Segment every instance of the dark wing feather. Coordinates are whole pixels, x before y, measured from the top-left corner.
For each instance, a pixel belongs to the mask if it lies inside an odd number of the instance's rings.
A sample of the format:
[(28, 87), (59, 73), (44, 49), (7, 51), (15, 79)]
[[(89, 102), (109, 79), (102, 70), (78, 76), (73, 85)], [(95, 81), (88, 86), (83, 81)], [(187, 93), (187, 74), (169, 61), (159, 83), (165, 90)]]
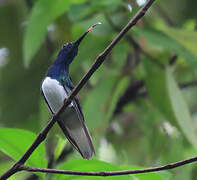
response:
[[(68, 129), (66, 133), (67, 134), (65, 134), (71, 143), (80, 153), (84, 158), (88, 159), (93, 155), (91, 154), (95, 153), (94, 147), (89, 133), (87, 128), (85, 124), (83, 112), (82, 112), (80, 104), (78, 98), (75, 97), (72, 102), (72, 109), (73, 107), (76, 113), (78, 118), (76, 119), (75, 119), (78, 126), (77, 128), (79, 128), (85, 132), (85, 136), (86, 140), (84, 140), (84, 144), (85, 142), (88, 149), (89, 147), (91, 150), (91, 152), (88, 156), (86, 151), (84, 154), (79, 146), (79, 144), (75, 142), (75, 141), (72, 137), (72, 135), (70, 135)], [(69, 95), (71, 91), (71, 90), (64, 86), (65, 90)], [(61, 126), (59, 126), (63, 129), (62, 130), (67, 128), (63, 127), (62, 126), (65, 126), (64, 123), (61, 123)], [(83, 134), (80, 135), (83, 136)]]
[(93, 152), (94, 154), (95, 152), (95, 150), (92, 142), (91, 137), (88, 130), (87, 126), (85, 124), (84, 116), (82, 110), (78, 99), (76, 97), (73, 102), (73, 105), (77, 113), (79, 120), (80, 120), (84, 130), (86, 134), (87, 138), (89, 142), (89, 144)]
[[(95, 151), (87, 128), (84, 121), (84, 117), (80, 106), (79, 101), (77, 98), (74, 98), (72, 102), (72, 106), (70, 106), (63, 111), (60, 115), (57, 121), (60, 127), (65, 135), (69, 141), (74, 147), (82, 156), (82, 157), (86, 159), (90, 159)], [(54, 114), (53, 110), (52, 109), (47, 101), (48, 98), (45, 97), (45, 94), (42, 89), (41, 91), (43, 96), (48, 107), (52, 114)], [(70, 94), (71, 90), (69, 87), (64, 87), (66, 94)], [(68, 117), (68, 113), (69, 115), (71, 111), (74, 116), (74, 118), (72, 118)]]

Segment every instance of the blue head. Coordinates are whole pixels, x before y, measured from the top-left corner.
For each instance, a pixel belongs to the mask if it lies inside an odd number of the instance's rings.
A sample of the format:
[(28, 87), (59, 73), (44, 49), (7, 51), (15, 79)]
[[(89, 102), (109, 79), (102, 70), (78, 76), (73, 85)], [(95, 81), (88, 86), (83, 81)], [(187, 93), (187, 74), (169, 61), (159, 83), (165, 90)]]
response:
[(57, 56), (55, 61), (54, 62), (49, 68), (46, 75), (56, 79), (59, 79), (60, 76), (64, 76), (68, 75), (69, 71), (69, 66), (72, 62), (75, 57), (76, 56), (77, 56), (78, 51), (78, 47), (83, 38), (86, 36), (87, 32), (83, 34), (77, 41), (73, 42), (69, 42), (63, 45)]
[(78, 49), (78, 48), (81, 42), (88, 33), (89, 32), (98, 24), (100, 24), (101, 23), (96, 23), (87, 30), (78, 40), (74, 42), (70, 42), (63, 45), (54, 63), (50, 66), (46, 75), (56, 79), (59, 79), (60, 76), (67, 76), (69, 72), (69, 66), (73, 60), (76, 55), (77, 57)]
[(58, 65), (59, 64), (63, 66), (69, 66), (70, 64), (73, 60), (76, 55), (77, 55), (78, 51), (78, 47), (74, 42), (70, 42), (65, 44), (64, 44), (59, 52), (55, 62), (54, 61), (54, 65)]

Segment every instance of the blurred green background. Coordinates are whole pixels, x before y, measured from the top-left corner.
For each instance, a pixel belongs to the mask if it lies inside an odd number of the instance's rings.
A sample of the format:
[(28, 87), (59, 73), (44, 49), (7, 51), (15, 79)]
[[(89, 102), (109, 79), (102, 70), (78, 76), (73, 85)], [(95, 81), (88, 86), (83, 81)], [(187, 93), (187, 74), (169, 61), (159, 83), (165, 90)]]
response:
[[(48, 135), (46, 140), (33, 154), (26, 164), (31, 166), (55, 168), (69, 170), (111, 170), (132, 169), (156, 166), (173, 162), (196, 155), (197, 143), (197, 63), (197, 17), (196, 10), (197, 2), (193, 0), (157, 0), (150, 9), (146, 15), (115, 47), (107, 58), (105, 62), (92, 77), (87, 84), (80, 92), (81, 103), (87, 125), (92, 135), (96, 151), (95, 159), (88, 161), (82, 160), (78, 153), (73, 150), (56, 124)], [(0, 0), (0, 175), (12, 165), (14, 161), (18, 160), (35, 138), (37, 133), (41, 130), (51, 117), (40, 93), (40, 86), (48, 66), (54, 61), (59, 50), (64, 43), (75, 40), (93, 24), (102, 21), (102, 25), (96, 27), (80, 45), (78, 55), (70, 66), (71, 76), (75, 85), (87, 71), (97, 55), (102, 52), (124, 26), (147, 0), (17, 0)], [(169, 171), (139, 175), (131, 175), (105, 178), (105, 179), (164, 180), (195, 180), (197, 176), (197, 166), (193, 164)], [(89, 177), (34, 174), (21, 172), (9, 178), (14, 180), (23, 179), (87, 179), (103, 179), (98, 177)]]

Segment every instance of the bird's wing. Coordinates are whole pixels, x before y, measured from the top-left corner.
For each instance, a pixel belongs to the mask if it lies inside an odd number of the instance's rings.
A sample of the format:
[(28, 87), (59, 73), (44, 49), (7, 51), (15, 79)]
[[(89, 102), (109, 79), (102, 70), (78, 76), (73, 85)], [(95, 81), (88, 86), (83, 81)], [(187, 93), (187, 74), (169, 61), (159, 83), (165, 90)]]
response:
[[(58, 123), (65, 135), (73, 146), (77, 149), (82, 156), (83, 158), (90, 159), (92, 156), (94, 152), (94, 148), (87, 128), (85, 124), (84, 123), (84, 117), (80, 107), (79, 102), (76, 98), (74, 98), (70, 106), (72, 108), (66, 108), (60, 115), (57, 121)], [(57, 113), (60, 108), (63, 104), (65, 99), (67, 98), (71, 91), (71, 89), (61, 85), (57, 80), (48, 77), (44, 79), (44, 80), (41, 87), (41, 90), (47, 105), (50, 110), (53, 114)], [(72, 114), (74, 116), (72, 117), (68, 116), (68, 114)]]
[[(63, 131), (68, 133), (69, 134), (65, 134), (71, 143), (72, 144), (73, 144), (75, 148), (79, 151), (83, 158), (88, 159), (90, 159), (93, 154), (94, 153), (95, 153), (94, 147), (87, 127), (85, 124), (84, 117), (78, 98), (75, 97), (72, 102), (72, 108), (75, 112), (74, 114), (75, 116), (76, 117), (71, 120), (72, 119), (66, 119), (66, 114), (61, 120), (61, 125), (59, 124), (61, 128), (67, 129), (67, 131)], [(64, 86), (66, 93), (67, 91), (69, 95), (71, 91), (71, 90), (67, 88), (69, 87)], [(73, 139), (69, 139), (70, 137)]]

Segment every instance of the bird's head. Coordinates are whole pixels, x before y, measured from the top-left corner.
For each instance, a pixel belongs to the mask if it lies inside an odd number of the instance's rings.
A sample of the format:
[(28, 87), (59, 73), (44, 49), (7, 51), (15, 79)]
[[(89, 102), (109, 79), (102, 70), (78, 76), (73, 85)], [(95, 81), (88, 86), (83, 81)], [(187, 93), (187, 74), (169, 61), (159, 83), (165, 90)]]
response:
[(65, 58), (67, 62), (69, 60), (72, 61), (77, 54), (78, 52), (78, 46), (80, 46), (74, 43), (76, 42), (69, 42), (65, 44), (64, 44), (61, 49), (59, 53), (59, 55), (63, 56), (65, 61)]
[(78, 48), (80, 44), (85, 37), (96, 25), (101, 24), (100, 22), (98, 23), (97, 23), (92, 26), (81, 36), (75, 41), (73, 42), (69, 42), (63, 45), (58, 55), (58, 59), (60, 59), (60, 60), (65, 62), (66, 60), (66, 64), (68, 64), (69, 65), (77, 54), (78, 52)]

